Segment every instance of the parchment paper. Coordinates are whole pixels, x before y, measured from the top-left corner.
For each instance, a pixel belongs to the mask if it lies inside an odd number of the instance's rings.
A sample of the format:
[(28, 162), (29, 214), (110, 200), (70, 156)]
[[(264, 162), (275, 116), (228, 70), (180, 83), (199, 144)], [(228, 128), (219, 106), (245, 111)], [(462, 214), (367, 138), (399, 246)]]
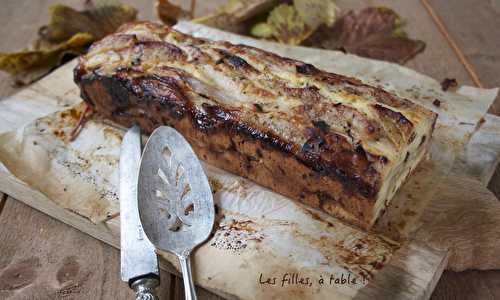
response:
[[(203, 165), (210, 180), (218, 210), (214, 236), (195, 252), (194, 270), (196, 282), (226, 296), (231, 295), (246, 299), (286, 295), (291, 298), (353, 297), (378, 273), (377, 277), (384, 276), (385, 268), (397, 249), (396, 256), (402, 251), (407, 254), (408, 243), (393, 242), (379, 234), (368, 233), (340, 222), (336, 219), (305, 207), (242, 178), (210, 166)], [(368, 83), (377, 85), (423, 105), (439, 113), (429, 159), (420, 166), (410, 180), (398, 193), (393, 202), (399, 204), (390, 208), (376, 228), (385, 235), (397, 238), (411, 230), (429, 195), (450, 169), (457, 154), (473, 132), (476, 125), (496, 96), (497, 89), (486, 90), (463, 86), (456, 92), (441, 92), (439, 82), (398, 65), (365, 59), (342, 53), (298, 47), (290, 47), (256, 40), (189, 23), (179, 23), (177, 29), (198, 36), (248, 44), (311, 63), (328, 71), (358, 77)], [(123, 132), (97, 119), (89, 121), (76, 141), (68, 142), (68, 135), (75, 123), (81, 108), (78, 104), (75, 108), (52, 114), (34, 121), (17, 130), (0, 135), (0, 161), (17, 177), (39, 190), (60, 205), (96, 222), (103, 222), (119, 213), (119, 204), (117, 199), (119, 146)], [(351, 276), (357, 280), (354, 284), (335, 284), (328, 286), (293, 284), (280, 288), (259, 283), (260, 279), (294, 272), (317, 281), (319, 275), (340, 277)], [(402, 279), (400, 289), (409, 295), (417, 293), (416, 288)], [(417, 256), (400, 259), (405, 264), (419, 263), (421, 258)], [(398, 270), (401, 276), (420, 276), (400, 266)], [(77, 91), (69, 85), (67, 97), (73, 99)], [(437, 98), (441, 103), (440, 108), (431, 104)], [(175, 258), (166, 256), (168, 260), (174, 262)]]

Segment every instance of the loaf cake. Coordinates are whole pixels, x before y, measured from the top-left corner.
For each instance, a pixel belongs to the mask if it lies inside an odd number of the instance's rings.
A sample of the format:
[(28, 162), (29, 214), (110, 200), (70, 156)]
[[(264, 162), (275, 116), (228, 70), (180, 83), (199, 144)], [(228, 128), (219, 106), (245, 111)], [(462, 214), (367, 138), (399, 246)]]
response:
[(147, 132), (152, 132), (157, 126), (166, 125), (176, 128), (190, 143), (200, 159), (228, 171), (250, 179), (265, 187), (363, 228), (370, 229), (409, 174), (423, 158), (429, 143), (437, 116), (431, 111), (379, 88), (367, 85), (356, 79), (320, 70), (312, 65), (284, 57), (253, 47), (197, 38), (182, 33), (165, 26), (147, 22), (124, 24), (117, 32), (92, 45), (88, 53), (80, 58), (73, 77), (81, 91), (81, 96), (95, 112), (125, 127), (137, 124)]

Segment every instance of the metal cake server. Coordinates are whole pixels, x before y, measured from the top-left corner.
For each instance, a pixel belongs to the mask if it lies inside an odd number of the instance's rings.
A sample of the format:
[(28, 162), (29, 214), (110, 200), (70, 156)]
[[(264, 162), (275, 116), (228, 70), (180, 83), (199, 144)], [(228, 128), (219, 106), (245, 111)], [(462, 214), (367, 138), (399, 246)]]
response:
[(185, 294), (185, 299), (196, 299), (196, 295), (193, 282), (189, 257), (192, 250), (208, 238), (214, 223), (214, 208), (212, 195), (208, 180), (197, 157), (186, 140), (173, 128), (163, 126), (156, 129), (147, 141), (142, 157), (139, 172), (138, 191), (139, 213), (145, 233), (149, 239), (158, 249), (176, 254), (179, 259), (184, 280)]
[(138, 177), (141, 154), (141, 137), (139, 127), (133, 126), (125, 135), (122, 142), (119, 167), (120, 183), (119, 193), (120, 201), (120, 219), (121, 233), (120, 237), (121, 247), (121, 277), (136, 293), (136, 299), (157, 299), (155, 292), (155, 288), (159, 285), (159, 279), (158, 262), (154, 247), (145, 235), (139, 217), (137, 191)]

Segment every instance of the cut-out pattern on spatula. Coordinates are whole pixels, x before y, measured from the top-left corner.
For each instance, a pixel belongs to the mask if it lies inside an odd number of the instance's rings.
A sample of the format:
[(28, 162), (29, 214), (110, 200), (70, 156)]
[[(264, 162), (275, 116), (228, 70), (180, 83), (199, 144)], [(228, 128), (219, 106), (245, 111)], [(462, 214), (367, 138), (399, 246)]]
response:
[(171, 151), (166, 145), (161, 154), (165, 160), (165, 164), (160, 164), (157, 173), (159, 180), (155, 191), (159, 206), (160, 216), (167, 218), (168, 229), (172, 231), (182, 230), (182, 226), (191, 226), (192, 224), (190, 217), (193, 213), (194, 209), (194, 202), (192, 198), (191, 187), (189, 181), (182, 163), (174, 159)]

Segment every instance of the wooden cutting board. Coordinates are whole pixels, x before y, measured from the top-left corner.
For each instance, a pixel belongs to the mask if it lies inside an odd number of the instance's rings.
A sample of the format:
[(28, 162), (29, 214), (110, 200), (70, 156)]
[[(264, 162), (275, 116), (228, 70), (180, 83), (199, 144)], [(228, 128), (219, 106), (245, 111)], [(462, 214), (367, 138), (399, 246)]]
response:
[[(465, 250), (461, 249), (450, 252), (454, 245), (448, 245), (444, 248), (438, 249), (443, 244), (435, 243), (433, 248), (423, 243), (415, 242), (400, 249), (385, 268), (364, 288), (350, 296), (363, 299), (372, 297), (389, 298), (428, 298), (432, 291), (442, 271), (445, 267), (450, 253), (456, 256), (472, 249)], [(75, 87), (72, 83), (71, 65), (67, 65), (38, 83), (1, 103), (0, 108), (0, 118), (4, 121), (0, 125), (0, 132), (9, 131), (35, 119), (61, 109), (67, 105), (78, 101), (78, 94)], [(104, 222), (96, 224), (75, 213), (56, 205), (54, 201), (20, 181), (5, 170), (0, 170), (5, 172), (0, 174), (0, 190), (27, 204), (114, 246), (119, 247), (119, 226), (117, 218)], [(469, 191), (468, 198), (493, 199), (482, 184), (472, 179), (454, 176), (448, 179), (452, 182), (460, 182), (459, 187)], [(495, 130), (491, 132), (491, 128), (500, 125), (496, 117), (488, 117), (488, 134), (495, 134)], [(216, 293), (230, 297), (232, 293), (225, 290), (216, 289), (205, 282), (200, 283)], [(495, 154), (496, 150), (492, 150), (492, 154), (480, 161), (484, 164), (494, 165), (496, 161)], [(433, 236), (439, 236), (439, 231), (424, 232), (424, 237), (434, 243)], [(448, 196), (452, 202), (457, 202), (456, 194), (448, 191)], [(488, 182), (487, 177), (491, 175), (488, 173), (479, 175), (482, 182)], [(445, 221), (441, 226), (445, 231), (447, 225)], [(484, 141), (487, 145), (491, 140), (491, 136)], [(476, 142), (482, 146), (480, 137)], [(457, 184), (448, 186), (457, 188)], [(432, 218), (424, 213), (424, 217)], [(172, 266), (164, 265), (172, 270)], [(481, 136), (480, 130), (476, 136)], [(461, 173), (459, 168), (455, 173)], [(276, 296), (282, 294), (270, 293)], [(482, 227), (485, 231), (490, 229)], [(294, 291), (296, 297), (298, 292)]]

